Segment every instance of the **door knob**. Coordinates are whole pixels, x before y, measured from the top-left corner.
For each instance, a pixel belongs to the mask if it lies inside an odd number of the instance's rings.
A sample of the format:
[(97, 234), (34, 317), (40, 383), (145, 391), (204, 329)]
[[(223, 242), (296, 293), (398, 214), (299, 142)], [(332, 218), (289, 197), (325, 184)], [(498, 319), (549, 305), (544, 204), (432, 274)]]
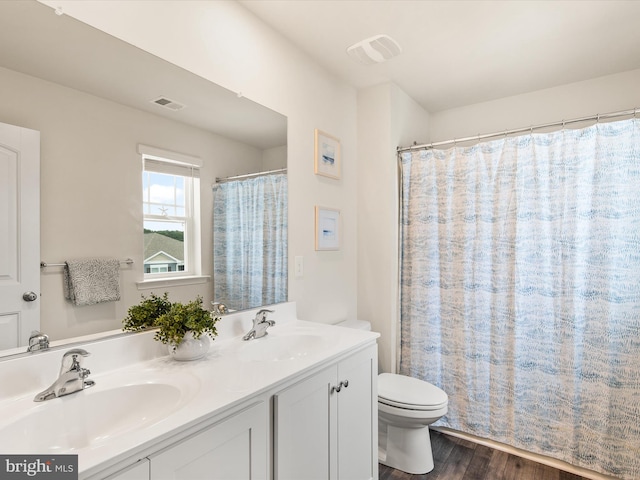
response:
[(23, 294), (23, 300), (28, 301), (26, 302), (31, 302), (35, 301), (38, 297), (36, 293), (32, 291), (30, 291)]

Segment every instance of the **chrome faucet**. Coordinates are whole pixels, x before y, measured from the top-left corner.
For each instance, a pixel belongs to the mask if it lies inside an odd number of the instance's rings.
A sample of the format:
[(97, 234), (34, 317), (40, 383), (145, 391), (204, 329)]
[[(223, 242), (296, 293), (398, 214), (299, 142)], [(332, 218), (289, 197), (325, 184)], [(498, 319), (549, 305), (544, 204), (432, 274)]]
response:
[(48, 349), (49, 347), (49, 336), (39, 331), (33, 330), (29, 338), (28, 347), (27, 352), (31, 352)]
[(217, 316), (219, 315), (223, 315), (228, 313), (228, 309), (226, 305), (222, 303), (218, 302), (211, 302), (213, 308), (212, 309), (212, 313)]
[(72, 349), (63, 354), (60, 373), (58, 379), (47, 389), (35, 396), (34, 401), (39, 402), (67, 395), (84, 389), (92, 386), (96, 383), (91, 380), (85, 380), (91, 372), (81, 366), (82, 358), (91, 354), (83, 349)]
[(266, 319), (268, 313), (273, 313), (273, 310), (261, 309), (257, 313), (253, 321), (253, 327), (247, 334), (243, 336), (243, 340), (257, 339), (263, 337), (268, 334), (267, 328), (275, 325), (275, 321)]

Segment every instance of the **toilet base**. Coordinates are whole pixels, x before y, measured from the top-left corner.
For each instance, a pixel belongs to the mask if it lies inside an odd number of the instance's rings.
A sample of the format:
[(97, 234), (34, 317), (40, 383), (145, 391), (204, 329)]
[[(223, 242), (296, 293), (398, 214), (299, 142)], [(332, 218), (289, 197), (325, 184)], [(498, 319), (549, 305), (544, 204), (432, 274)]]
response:
[(397, 427), (380, 422), (379, 427), (379, 463), (411, 474), (424, 474), (433, 470), (434, 464), (428, 425), (416, 428)]

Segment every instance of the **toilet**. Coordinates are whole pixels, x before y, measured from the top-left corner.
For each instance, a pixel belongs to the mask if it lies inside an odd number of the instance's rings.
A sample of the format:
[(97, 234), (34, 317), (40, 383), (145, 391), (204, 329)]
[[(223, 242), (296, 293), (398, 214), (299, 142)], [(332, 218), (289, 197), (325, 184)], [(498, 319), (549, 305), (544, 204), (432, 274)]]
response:
[(422, 474), (430, 472), (434, 467), (430, 438), (429, 426), (447, 413), (448, 397), (443, 390), (425, 381), (403, 375), (382, 373), (378, 377), (379, 463), (412, 474)]
[[(381, 373), (378, 377), (378, 456), (381, 464), (412, 474), (424, 474), (430, 472), (434, 467), (430, 438), (429, 426), (447, 413), (448, 397), (443, 390), (425, 381), (399, 374)], [(337, 324), (345, 327), (371, 330), (370, 323), (362, 320), (350, 320)]]

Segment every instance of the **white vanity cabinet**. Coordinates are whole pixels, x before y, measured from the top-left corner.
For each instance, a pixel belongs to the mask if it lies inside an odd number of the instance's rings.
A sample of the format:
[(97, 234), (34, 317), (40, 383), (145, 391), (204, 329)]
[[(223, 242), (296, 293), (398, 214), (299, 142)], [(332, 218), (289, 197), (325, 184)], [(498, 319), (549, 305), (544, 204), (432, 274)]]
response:
[[(15, 387), (11, 397), (0, 399), (0, 450), (11, 451), (15, 446), (10, 433), (15, 431), (16, 414), (29, 426), (48, 411), (54, 415), (78, 405), (90, 412), (98, 405), (102, 416), (116, 421), (91, 422), (81, 417), (77, 430), (87, 430), (87, 437), (69, 438), (69, 452), (78, 453), (78, 479), (83, 480), (300, 480), (305, 479), (364, 480), (377, 478), (377, 333), (295, 320), (295, 303), (274, 305), (279, 322), (267, 338), (243, 342), (239, 333), (247, 331), (249, 319), (258, 312), (231, 313), (221, 328), (215, 351), (197, 362), (175, 362), (166, 357), (166, 349), (157, 348), (151, 331), (80, 344), (93, 354), (92, 370), (103, 372), (96, 376), (96, 386), (86, 392), (34, 406), (33, 391), (24, 386), (23, 378), (54, 377), (61, 352), (55, 350), (0, 363), (0, 381)], [(179, 392), (179, 399), (162, 393), (164, 401), (147, 407), (146, 396), (138, 397), (138, 391), (148, 395), (175, 390)], [(32, 454), (42, 442), (37, 430), (33, 429), (34, 450)], [(57, 435), (56, 426), (45, 425), (47, 436)], [(174, 387), (150, 390), (147, 386), (156, 384)], [(130, 405), (136, 413), (122, 418)], [(127, 409), (120, 408), (127, 401)]]
[(249, 407), (157, 454), (150, 456), (150, 480), (268, 480), (268, 428), (267, 424), (268, 414), (267, 406), (263, 401)]
[(279, 480), (321, 479), (350, 480), (363, 480), (377, 478), (377, 349), (375, 345), (371, 345), (301, 381), (279, 392), (274, 395), (274, 479)]

